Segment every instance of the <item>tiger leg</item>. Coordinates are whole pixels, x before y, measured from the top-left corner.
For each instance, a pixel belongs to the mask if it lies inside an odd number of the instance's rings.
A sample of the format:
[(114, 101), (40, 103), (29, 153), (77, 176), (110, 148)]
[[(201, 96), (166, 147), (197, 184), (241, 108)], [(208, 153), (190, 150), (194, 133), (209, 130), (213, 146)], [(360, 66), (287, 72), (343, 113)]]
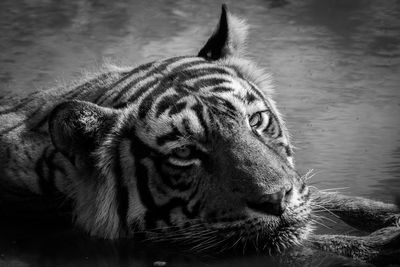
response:
[(352, 197), (343, 195), (336, 193), (328, 193), (319, 191), (314, 193), (313, 202), (335, 214), (343, 221), (349, 225), (357, 229), (368, 232), (372, 232), (385, 227), (400, 225), (400, 209), (394, 204), (389, 204), (360, 197)]
[(400, 263), (400, 212), (398, 207), (394, 205), (359, 197), (350, 197), (334, 193), (314, 192), (314, 202), (322, 206), (338, 216), (342, 220), (351, 226), (367, 232), (373, 232), (368, 235), (364, 236), (332, 235), (312, 235), (308, 241), (311, 247), (322, 250), (364, 261), (381, 263), (384, 261), (388, 261), (392, 263)]

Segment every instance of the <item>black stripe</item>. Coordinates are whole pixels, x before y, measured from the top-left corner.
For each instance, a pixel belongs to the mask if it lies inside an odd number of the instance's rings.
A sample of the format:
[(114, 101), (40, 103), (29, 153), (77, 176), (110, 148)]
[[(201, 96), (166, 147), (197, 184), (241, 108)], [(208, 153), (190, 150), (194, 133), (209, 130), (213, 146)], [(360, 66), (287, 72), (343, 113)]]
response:
[(182, 123), (184, 127), (185, 131), (185, 134), (188, 135), (192, 136), (193, 135), (193, 131), (192, 131), (190, 126), (190, 122), (187, 118), (183, 118), (185, 119), (182, 119)]
[(62, 167), (59, 166), (55, 164), (54, 159), (55, 156), (57, 152), (56, 150), (49, 147), (47, 148), (46, 155), (45, 162), (47, 165), (49, 172), (47, 180), (48, 185), (48, 189), (52, 191), (48, 193), (53, 196), (60, 195), (61, 195), (61, 193), (55, 185), (56, 171), (59, 171), (62, 175), (66, 176), (67, 174), (66, 170)]
[(165, 204), (156, 208), (151, 210), (147, 210), (145, 217), (146, 227), (149, 228), (154, 228), (155, 226), (155, 222), (159, 220), (163, 221), (167, 224), (171, 226), (172, 226), (170, 219), (171, 210), (172, 210), (177, 207), (182, 207), (183, 211), (188, 203), (184, 200), (180, 198), (172, 198)]
[(7, 133), (23, 125), (24, 125), (26, 120), (23, 121), (18, 123), (8, 128), (1, 131), (0, 130), (0, 135), (6, 134)]
[[(184, 177), (186, 171), (190, 170), (193, 166), (192, 165), (188, 166), (176, 166), (167, 162), (166, 160), (164, 163), (164, 159), (160, 159), (158, 160), (154, 160), (153, 162), (164, 184), (165, 185), (172, 189), (178, 190), (178, 191), (182, 192), (187, 190), (191, 185), (193, 181), (192, 180), (188, 180), (187, 177)], [(166, 171), (164, 173), (163, 168), (163, 166), (166, 167), (170, 168), (171, 170), (170, 172)], [(173, 169), (177, 172), (175, 173), (171, 173)]]
[[(198, 217), (200, 210), (201, 205), (201, 201), (199, 199), (194, 206), (193, 204), (192, 210), (190, 211), (186, 205), (183, 209), (183, 212), (187, 218), (192, 219), (196, 217)], [(196, 186), (192, 193), (189, 197), (188, 200), (188, 205), (192, 199), (197, 195), (200, 187), (199, 182), (196, 185)]]
[(120, 224), (122, 233), (126, 233), (128, 229), (127, 222), (127, 217), (129, 205), (129, 200), (128, 189), (124, 182), (123, 178), (123, 174), (118, 147), (116, 145), (113, 152), (115, 158), (114, 161), (114, 169), (116, 188), (117, 210)]
[(46, 124), (48, 120), (48, 115), (47, 115), (43, 117), (39, 122), (32, 126), (31, 125), (31, 129), (29, 130), (36, 131)]
[(193, 88), (198, 90), (199, 89), (206, 87), (215, 86), (217, 86), (224, 83), (230, 83), (231, 81), (227, 79), (223, 78), (208, 78), (206, 79), (202, 79), (197, 81), (193, 84)]
[(169, 116), (171, 116), (177, 114), (186, 108), (187, 104), (186, 101), (181, 101), (183, 102), (180, 102), (176, 104), (171, 108), (169, 112)]
[(100, 82), (103, 83), (105, 78), (107, 78), (107, 76), (110, 76), (112, 72), (107, 72), (109, 73), (104, 73), (86, 82), (85, 82), (72, 90), (61, 96), (64, 100), (68, 100), (73, 99), (79, 95), (85, 93), (90, 89), (98, 87)]
[[(157, 208), (154, 200), (149, 188), (148, 181), (149, 183), (148, 171), (147, 167), (141, 162), (144, 158), (148, 157), (149, 154), (152, 149), (136, 138), (132, 141), (131, 152), (134, 156), (135, 160), (135, 175), (137, 183), (137, 188), (141, 202), (148, 210), (156, 210)], [(145, 220), (146, 226), (149, 228), (153, 228), (156, 226), (150, 222), (152, 222), (149, 217), (150, 213), (146, 211)]]
[[(38, 180), (39, 186), (41, 189), (43, 194), (49, 196), (54, 196), (58, 191), (55, 186), (55, 174), (54, 165), (52, 162), (53, 158), (55, 154), (55, 150), (51, 149), (51, 147), (50, 146), (45, 148), (40, 158), (37, 162), (35, 167), (35, 171), (39, 178)], [(47, 171), (48, 169), (47, 176), (45, 170), (47, 167)]]
[(257, 99), (255, 95), (249, 92), (248, 93), (247, 91), (246, 96), (247, 103), (251, 103), (255, 101)]
[[(132, 141), (131, 151), (135, 158), (135, 176), (137, 180), (137, 187), (140, 199), (142, 203), (147, 209), (144, 220), (145, 220), (146, 228), (151, 229), (156, 227), (156, 221), (161, 220), (170, 225), (171, 225), (170, 218), (170, 214), (172, 209), (180, 206), (184, 210), (188, 203), (180, 198), (173, 198), (165, 204), (158, 207), (155, 202), (149, 187), (149, 171), (145, 165), (141, 162), (145, 158), (149, 158), (150, 153), (154, 153), (153, 149), (149, 147), (142, 142), (137, 138)], [(198, 209), (192, 209), (191, 213), (187, 208), (184, 212), (188, 217), (192, 216), (193, 218), (196, 214), (193, 212), (198, 212)], [(153, 161), (154, 165), (156, 163)]]
[[(203, 60), (198, 60), (185, 63), (178, 66), (168, 75), (159, 80), (154, 80), (145, 85), (141, 86), (126, 102), (114, 107), (116, 108), (125, 107), (129, 103), (133, 102), (145, 93), (151, 87), (159, 83), (162, 85), (152, 92), (145, 98), (141, 104), (142, 110), (139, 117), (143, 118), (151, 108), (158, 95), (166, 89), (168, 88), (168, 85), (192, 78), (187, 74), (192, 74), (190, 71), (184, 72), (186, 68), (198, 65), (203, 64)], [(187, 57), (180, 58), (174, 58), (169, 61), (168, 60), (147, 74), (147, 76), (142, 78), (143, 79), (149, 77), (155, 73), (161, 71), (169, 65), (178, 61), (183, 58), (189, 58)], [(187, 90), (181, 90), (184, 88), (177, 87), (177, 92), (181, 93), (182, 97), (187, 94)], [(197, 57), (192, 59), (198, 59)], [(141, 110), (140, 106), (138, 110)], [(133, 84), (129, 86), (134, 86)]]
[[(164, 64), (162, 64), (158, 66), (155, 66), (155, 68), (146, 73), (142, 76), (137, 78), (130, 82), (121, 89), (115, 97), (113, 101), (115, 103), (117, 103), (124, 94), (125, 94), (134, 87), (137, 83), (150, 77), (156, 73), (162, 68), (163, 68)], [(150, 62), (151, 66), (153, 66), (158, 63), (156, 62)], [(134, 98), (136, 99), (138, 96)], [(173, 63), (175, 61), (174, 59)], [(141, 86), (140, 90), (142, 88)]]
[(10, 108), (6, 109), (0, 111), (0, 115), (3, 115), (8, 113), (12, 113), (18, 111), (21, 107), (25, 106), (34, 101), (36, 100), (34, 99), (25, 99), (19, 104), (17, 104), (17, 105)]
[(47, 184), (45, 177), (44, 165), (44, 161), (43, 156), (36, 162), (35, 169), (35, 173), (37, 174), (38, 178), (38, 183), (41, 190), (43, 194), (48, 194), (48, 191)]
[(260, 99), (264, 99), (265, 97), (261, 91), (259, 90), (251, 83), (247, 80), (239, 69), (234, 66), (229, 66), (229, 68), (233, 70), (237, 75), (240, 78), (250, 85), (250, 87), (253, 93), (255, 93)]
[[(127, 93), (130, 90), (135, 87), (136, 84), (145, 79), (151, 77), (151, 76), (164, 70), (171, 64), (185, 58), (189, 58), (191, 57), (187, 57), (183, 56), (184, 57), (176, 57), (172, 58), (162, 61), (160, 65), (155, 67), (155, 68), (148, 72), (145, 76), (137, 78), (122, 88), (116, 97), (112, 102), (117, 103), (123, 95)], [(133, 99), (134, 100), (140, 97), (146, 90), (142, 90), (143, 86), (137, 89), (140, 91), (136, 91), (133, 96), (130, 97), (128, 103)], [(186, 68), (189, 66), (197, 65), (194, 63), (198, 63), (202, 61), (192, 61), (188, 63), (186, 63), (176, 68), (179, 69)], [(196, 59), (195, 57), (192, 59)]]
[(254, 84), (249, 83), (251, 89), (253, 93), (255, 93), (260, 99), (265, 100), (265, 97), (262, 92), (261, 92), (254, 86), (252, 85)]
[(207, 108), (206, 111), (206, 112), (208, 116), (209, 124), (212, 127), (210, 128), (214, 128), (213, 131), (218, 131), (217, 127), (217, 123), (216, 119), (213, 114), (211, 109)]
[[(164, 205), (162, 210), (160, 207), (156, 207), (156, 208), (147, 210), (146, 214), (145, 215), (145, 220), (146, 228), (151, 229), (156, 227), (156, 222), (159, 220), (163, 220), (167, 225), (171, 226), (170, 217), (170, 210), (171, 208), (167, 206), (172, 202), (171, 201)], [(175, 204), (176, 203), (171, 203), (173, 204)]]
[[(139, 97), (159, 83), (161, 81), (156, 79), (140, 87), (134, 94), (129, 97), (129, 99), (123, 102), (116, 104), (114, 104), (113, 108), (118, 109), (125, 108), (128, 104), (133, 102), (137, 100)], [(115, 103), (115, 101), (113, 102)]]
[[(194, 61), (196, 62), (191, 62), (185, 63), (174, 69), (169, 75), (165, 77), (160, 81), (160, 85), (147, 95), (140, 104), (139, 109), (139, 118), (142, 119), (145, 117), (151, 108), (153, 104), (157, 99), (157, 97), (174, 84), (179, 82), (183, 82), (180, 80), (186, 77), (181, 77), (180, 72), (185, 69), (191, 66), (198, 65), (204, 63), (201, 61)], [(185, 93), (181, 91), (183, 94)]]
[[(155, 62), (151, 62), (141, 65), (126, 73), (126, 75), (112, 84), (108, 89), (108, 90), (112, 90), (117, 86), (126, 80), (139, 72), (149, 69), (154, 63)], [(105, 95), (103, 94), (102, 94), (96, 99), (92, 102), (99, 104), (100, 105), (112, 97), (118, 92), (116, 91), (109, 96), (101, 101), (99, 100)]]
[[(205, 68), (199, 69), (193, 69), (197, 71), (193, 76), (194, 78), (200, 76), (204, 73), (205, 74), (218, 74), (232, 76), (231, 72), (230, 72), (223, 67), (212, 65), (208, 66), (203, 67)], [(188, 70), (188, 72), (191, 72), (193, 70)]]
[(168, 84), (161, 84), (164, 86), (158, 86), (160, 87), (156, 88), (145, 97), (140, 104), (138, 109), (138, 113), (139, 119), (143, 120), (151, 109), (153, 104), (157, 99), (157, 97), (161, 95), (168, 87)]
[(222, 75), (232, 76), (232, 74), (228, 71), (218, 66), (211, 65), (207, 66), (202, 67), (204, 68), (194, 69), (181, 70), (180, 75), (181, 76), (186, 80), (187, 80), (204, 77), (205, 76), (217, 74)]
[(237, 112), (237, 110), (231, 102), (221, 97), (217, 96), (213, 96), (211, 97), (206, 97), (207, 102), (211, 104), (216, 108), (220, 110), (221, 110), (222, 107), (224, 107), (228, 110), (232, 112), (232, 113)]
[(167, 110), (170, 106), (176, 104), (181, 98), (181, 96), (176, 94), (172, 94), (174, 95), (169, 95), (162, 98), (157, 105), (156, 109), (155, 107), (156, 115), (154, 115), (158, 118), (161, 114)]
[(230, 92), (234, 91), (233, 89), (228, 87), (222, 86), (218, 86), (214, 87), (209, 91), (217, 93)]
[(181, 135), (181, 133), (179, 130), (179, 129), (174, 126), (172, 126), (172, 128), (171, 132), (168, 133), (163, 135), (156, 138), (157, 145), (159, 146), (163, 146), (166, 142), (173, 141), (177, 140)]
[(0, 130), (0, 135), (4, 134), (13, 130), (27, 123), (29, 123), (29, 121), (41, 111), (42, 107), (40, 107), (34, 111), (26, 118), (20, 122), (8, 128), (1, 131)]
[(199, 216), (201, 204), (201, 202), (202, 201), (198, 200), (195, 205), (194, 204), (191, 211), (186, 207), (188, 206), (184, 206), (183, 212), (188, 219), (193, 219)]

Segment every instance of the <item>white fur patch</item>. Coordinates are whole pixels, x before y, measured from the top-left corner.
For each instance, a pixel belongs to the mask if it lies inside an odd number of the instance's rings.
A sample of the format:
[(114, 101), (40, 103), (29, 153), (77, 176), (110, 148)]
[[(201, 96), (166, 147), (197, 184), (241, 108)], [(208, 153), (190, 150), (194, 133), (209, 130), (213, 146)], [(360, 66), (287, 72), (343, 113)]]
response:
[(245, 20), (237, 17), (230, 14), (228, 14), (228, 23), (229, 31), (228, 33), (229, 37), (228, 44), (229, 48), (233, 51), (235, 55), (241, 55), (245, 52), (247, 35), (248, 35), (248, 28), (249, 28)]

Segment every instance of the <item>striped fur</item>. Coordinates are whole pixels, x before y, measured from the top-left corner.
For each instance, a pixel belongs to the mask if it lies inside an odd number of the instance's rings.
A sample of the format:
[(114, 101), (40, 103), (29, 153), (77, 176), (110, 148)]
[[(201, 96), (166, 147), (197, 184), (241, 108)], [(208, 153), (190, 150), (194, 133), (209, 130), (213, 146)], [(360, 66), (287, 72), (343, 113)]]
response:
[[(99, 74), (73, 86), (49, 89), (19, 99), (6, 97), (0, 100), (0, 136), (1, 178), (3, 186), (17, 188), (49, 199), (59, 194), (72, 201), (76, 224), (95, 236), (114, 239), (144, 233), (151, 241), (182, 241), (198, 251), (218, 247), (222, 250), (252, 242), (256, 248), (281, 249), (300, 242), (309, 232), (308, 190), (294, 168), (292, 150), (286, 128), (271, 97), (272, 86), (268, 75), (242, 56), (246, 25), (223, 9), (219, 26), (198, 55), (177, 57), (156, 61), (133, 68), (108, 67)], [(286, 209), (280, 216), (270, 215), (265, 197), (284, 189), (287, 193)]]

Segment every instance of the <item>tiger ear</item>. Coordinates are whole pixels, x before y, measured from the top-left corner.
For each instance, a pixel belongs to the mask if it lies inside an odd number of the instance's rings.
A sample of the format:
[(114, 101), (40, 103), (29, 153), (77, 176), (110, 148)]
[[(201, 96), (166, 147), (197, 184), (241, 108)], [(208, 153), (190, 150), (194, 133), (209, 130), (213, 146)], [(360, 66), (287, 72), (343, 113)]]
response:
[(248, 26), (245, 22), (230, 14), (227, 9), (227, 5), (223, 4), (222, 9), (220, 20), (218, 25), (216, 29), (212, 35), (198, 54), (198, 56), (210, 60), (216, 60), (230, 56), (236, 55), (240, 55), (243, 51), (245, 47), (245, 43), (247, 35)]
[(116, 113), (111, 109), (98, 106), (98, 105), (83, 101), (67, 101), (57, 106), (51, 113), (49, 117), (49, 130), (52, 142), (56, 148), (73, 162), (77, 157), (85, 163), (91, 163), (92, 157), (92, 153), (99, 145), (101, 141), (110, 130), (116, 119)]

